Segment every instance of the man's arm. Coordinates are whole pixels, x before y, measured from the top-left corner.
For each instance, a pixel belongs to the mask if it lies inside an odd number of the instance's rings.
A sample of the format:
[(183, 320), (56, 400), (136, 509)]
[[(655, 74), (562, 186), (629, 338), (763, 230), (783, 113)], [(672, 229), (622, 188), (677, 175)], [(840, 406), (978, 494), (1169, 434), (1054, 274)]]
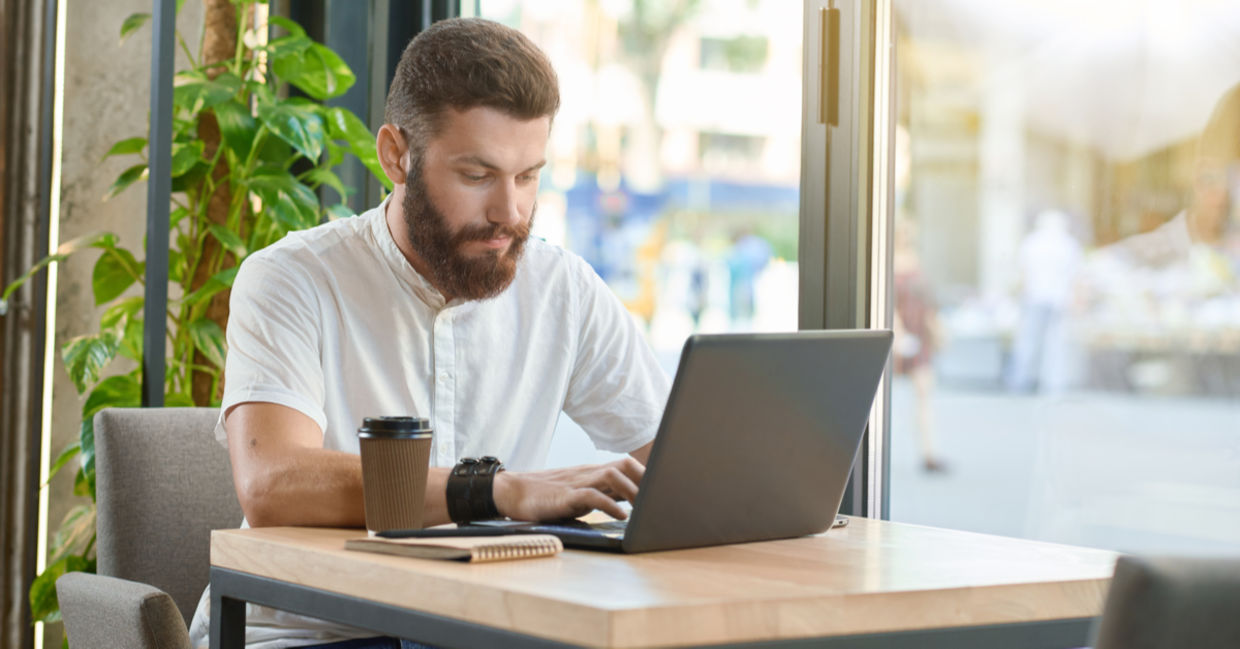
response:
[[(272, 403), (250, 402), (237, 405), (227, 413), (225, 423), (236, 491), (247, 520), (252, 527), (287, 525), (347, 527), (364, 527), (364, 517), (361, 463), (359, 455), (322, 448), (322, 432), (311, 418), (292, 408)], [(496, 476), (493, 487), (498, 512), (517, 520), (546, 520), (581, 516), (597, 508), (620, 520), (627, 516), (615, 501), (634, 499), (644, 470), (643, 464), (650, 444), (633, 452), (633, 456), (605, 464), (523, 473), (504, 471)], [(447, 511), (445, 491), (449, 468), (431, 468), (428, 476), (423, 518), (428, 526), (450, 522)]]
[(653, 446), (653, 441), (650, 442), (635, 450), (630, 452), (629, 455), (634, 458), (644, 466), (648, 464), (650, 453)]

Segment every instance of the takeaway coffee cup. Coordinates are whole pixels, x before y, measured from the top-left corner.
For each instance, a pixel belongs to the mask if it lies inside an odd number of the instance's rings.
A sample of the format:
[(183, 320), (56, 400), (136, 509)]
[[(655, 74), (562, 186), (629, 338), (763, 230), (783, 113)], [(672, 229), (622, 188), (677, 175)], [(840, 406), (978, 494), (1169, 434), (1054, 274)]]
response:
[(423, 527), (423, 509), (432, 437), (432, 431), (428, 419), (403, 416), (399, 417), (366, 417), (358, 431), (362, 465), (366, 527), (370, 533), (394, 529), (415, 529)]

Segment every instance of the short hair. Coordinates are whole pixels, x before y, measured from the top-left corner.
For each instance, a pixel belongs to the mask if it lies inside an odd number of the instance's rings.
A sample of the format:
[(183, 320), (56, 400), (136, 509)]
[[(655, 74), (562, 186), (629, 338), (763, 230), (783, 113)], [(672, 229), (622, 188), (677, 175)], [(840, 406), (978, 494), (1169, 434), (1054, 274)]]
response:
[(547, 56), (528, 38), (518, 31), (495, 22), (478, 18), (455, 18), (437, 22), (410, 41), (398, 63), (385, 105), (385, 122), (401, 127), (411, 139), (409, 145), (418, 158), (428, 142), (440, 132), (445, 111), (449, 108), (460, 111), (482, 106), (493, 108), (519, 119), (553, 118), (560, 105), (558, 78)]

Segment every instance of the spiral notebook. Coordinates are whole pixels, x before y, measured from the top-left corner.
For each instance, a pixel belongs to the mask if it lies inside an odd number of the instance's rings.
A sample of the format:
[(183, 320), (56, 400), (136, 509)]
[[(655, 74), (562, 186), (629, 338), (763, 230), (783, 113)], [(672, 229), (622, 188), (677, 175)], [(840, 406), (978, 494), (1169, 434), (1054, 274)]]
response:
[(553, 556), (563, 550), (562, 542), (555, 536), (544, 534), (524, 534), (520, 535), (489, 537), (388, 538), (372, 537), (350, 539), (345, 542), (345, 549), (419, 558), (476, 562), (498, 561)]

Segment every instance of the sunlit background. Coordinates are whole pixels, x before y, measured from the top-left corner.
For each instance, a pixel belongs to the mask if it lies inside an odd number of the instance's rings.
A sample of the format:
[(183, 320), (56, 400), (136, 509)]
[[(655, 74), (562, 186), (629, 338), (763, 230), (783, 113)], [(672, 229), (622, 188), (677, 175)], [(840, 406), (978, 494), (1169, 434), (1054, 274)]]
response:
[[(1227, 113), (1219, 102), (1240, 80), (1240, 3), (1206, 0), (1163, 3), (1120, 1), (895, 0), (896, 70), (894, 287), (897, 335), (892, 407), (891, 516), (898, 520), (1131, 551), (1210, 552), (1240, 546), (1240, 215), (1237, 210), (1240, 98)], [(784, 0), (596, 1), (480, 0), (475, 12), (524, 30), (549, 53), (560, 74), (564, 105), (554, 126), (536, 233), (585, 257), (628, 306), (670, 372), (685, 337), (692, 332), (795, 330), (802, 30), (800, 4)], [(565, 419), (550, 462), (566, 465), (598, 457), (583, 435)], [(1225, 145), (1202, 148), (1199, 137), (1213, 114), (1218, 125), (1205, 139)]]
[(1220, 1), (1146, 2), (1013, 2), (896, 0), (897, 65), (896, 317), (909, 321), (893, 395), (891, 513), (894, 519), (1079, 544), (1146, 552), (1216, 552), (1240, 547), (1240, 218), (1234, 198), (1240, 188), (1240, 91), (1232, 90), (1240, 80), (1240, 3)]

